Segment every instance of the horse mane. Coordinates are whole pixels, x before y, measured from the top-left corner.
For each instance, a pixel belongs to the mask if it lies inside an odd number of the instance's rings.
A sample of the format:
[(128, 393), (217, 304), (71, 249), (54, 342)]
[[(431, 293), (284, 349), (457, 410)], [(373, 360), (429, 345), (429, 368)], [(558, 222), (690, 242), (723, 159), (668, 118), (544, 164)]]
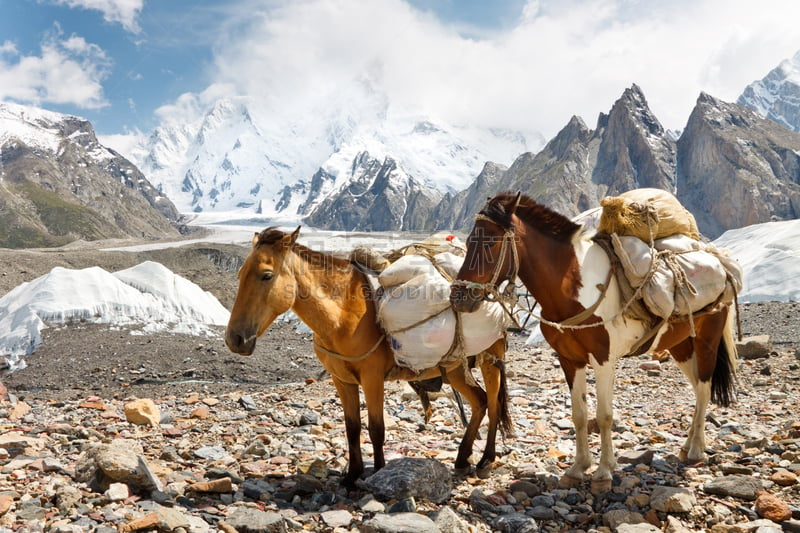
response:
[[(565, 216), (543, 205), (538, 203), (527, 195), (520, 195), (519, 202), (515, 212), (518, 218), (541, 233), (561, 242), (571, 241), (574, 236), (582, 227)], [(517, 193), (507, 192), (499, 193), (488, 201), (481, 213), (488, 217), (506, 230), (511, 228), (512, 222), (510, 211), (517, 200)]]
[[(337, 269), (344, 269), (351, 266), (349, 260), (336, 257), (326, 253), (314, 250), (298, 243), (295, 243), (293, 248), (297, 255), (313, 266), (322, 268), (333, 267)], [(288, 234), (274, 226), (265, 229), (258, 235), (257, 245), (265, 244), (269, 245), (274, 244)]]

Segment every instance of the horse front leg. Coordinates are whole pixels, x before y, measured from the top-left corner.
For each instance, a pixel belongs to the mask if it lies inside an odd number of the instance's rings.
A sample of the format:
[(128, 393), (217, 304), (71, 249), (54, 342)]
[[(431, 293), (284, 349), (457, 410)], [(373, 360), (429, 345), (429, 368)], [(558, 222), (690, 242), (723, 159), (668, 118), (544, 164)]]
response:
[(592, 465), (592, 460), (588, 444), (588, 423), (586, 391), (586, 367), (574, 369), (571, 374), (567, 369), (571, 367), (567, 367), (562, 360), (562, 366), (564, 370), (571, 396), (572, 419), (575, 431), (576, 441), (576, 453), (574, 463), (566, 472), (560, 481), (561, 487), (573, 487), (583, 481), (585, 473)]
[(613, 408), (615, 366), (613, 361), (609, 361), (604, 364), (594, 366), (596, 378), (597, 398), (597, 421), (600, 433), (601, 444), (600, 457), (597, 469), (592, 478), (591, 492), (597, 494), (611, 490), (612, 475), (617, 466), (612, 440)]
[(338, 393), (343, 408), (346, 434), (348, 445), (348, 466), (347, 471), (340, 484), (346, 487), (355, 487), (355, 483), (360, 477), (364, 470), (362, 454), (360, 446), (360, 434), (361, 430), (359, 389), (357, 384), (345, 383), (333, 376), (333, 381)]
[(382, 376), (375, 376), (370, 379), (363, 379), (362, 382), (367, 408), (368, 418), (368, 432), (372, 443), (374, 466), (374, 472), (376, 472), (385, 466), (384, 446), (385, 442), (384, 399), (385, 394), (384, 383)]

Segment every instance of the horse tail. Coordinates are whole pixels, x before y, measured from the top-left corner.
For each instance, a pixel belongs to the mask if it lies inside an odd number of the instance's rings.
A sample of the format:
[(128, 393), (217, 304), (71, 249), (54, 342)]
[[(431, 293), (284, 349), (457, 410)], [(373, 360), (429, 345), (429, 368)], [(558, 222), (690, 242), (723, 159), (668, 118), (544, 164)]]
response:
[(732, 404), (736, 399), (736, 372), (738, 364), (738, 356), (734, 334), (736, 323), (736, 315), (737, 311), (735, 307), (729, 306), (727, 310), (727, 318), (721, 341), (717, 351), (717, 359), (711, 382), (711, 399), (714, 403), (726, 407)]
[(498, 423), (500, 431), (503, 436), (508, 438), (513, 437), (513, 421), (510, 412), (510, 401), (508, 389), (505, 364), (503, 360), (497, 360), (495, 363), (500, 371), (500, 386), (498, 392), (498, 409), (499, 419)]

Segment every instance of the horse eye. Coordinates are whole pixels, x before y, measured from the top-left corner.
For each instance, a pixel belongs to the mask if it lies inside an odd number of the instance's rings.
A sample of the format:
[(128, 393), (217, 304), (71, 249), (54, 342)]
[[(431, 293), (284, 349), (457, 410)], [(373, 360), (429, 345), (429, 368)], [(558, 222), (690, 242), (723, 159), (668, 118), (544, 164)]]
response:
[(274, 275), (275, 274), (271, 271), (266, 271), (262, 273), (262, 281), (269, 281), (273, 279)]

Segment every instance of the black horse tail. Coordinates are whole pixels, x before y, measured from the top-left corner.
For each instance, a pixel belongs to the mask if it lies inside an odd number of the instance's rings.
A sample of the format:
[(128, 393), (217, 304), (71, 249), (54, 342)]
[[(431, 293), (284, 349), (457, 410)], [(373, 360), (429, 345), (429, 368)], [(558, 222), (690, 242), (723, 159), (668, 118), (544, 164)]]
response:
[(732, 405), (736, 399), (736, 373), (738, 361), (738, 355), (734, 338), (734, 331), (736, 319), (736, 309), (729, 306), (725, 329), (717, 351), (717, 359), (711, 381), (711, 401), (724, 407)]
[(500, 386), (498, 392), (498, 400), (499, 418), (498, 423), (501, 434), (505, 437), (513, 437), (513, 421), (510, 412), (510, 402), (507, 383), (507, 379), (505, 365), (504, 361), (499, 359), (494, 363), (500, 369)]

